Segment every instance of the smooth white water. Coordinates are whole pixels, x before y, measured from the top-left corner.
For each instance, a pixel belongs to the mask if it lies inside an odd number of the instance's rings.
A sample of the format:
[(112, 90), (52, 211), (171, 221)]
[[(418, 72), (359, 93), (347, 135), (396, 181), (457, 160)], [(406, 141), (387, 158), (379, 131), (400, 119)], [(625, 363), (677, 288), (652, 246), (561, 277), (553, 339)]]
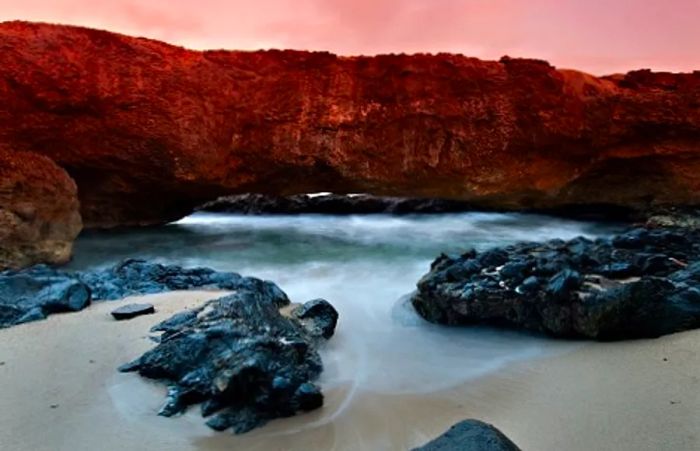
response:
[(510, 362), (568, 350), (577, 345), (516, 332), (484, 328), (451, 328), (427, 323), (415, 314), (405, 299), (439, 252), (460, 253), (470, 247), (480, 249), (526, 240), (540, 240), (558, 237), (565, 239), (580, 235), (597, 236), (613, 232), (614, 226), (579, 222), (534, 215), (479, 213), (409, 216), (370, 215), (366, 216), (243, 216), (199, 213), (170, 225), (157, 228), (85, 233), (77, 242), (73, 267), (82, 269), (108, 265), (127, 257), (140, 257), (191, 266), (198, 265), (233, 271), (275, 281), (296, 303), (320, 297), (334, 304), (341, 315), (337, 333), (323, 350), (325, 369), (321, 382), (326, 390), (343, 387), (344, 399), (318, 421), (329, 422), (352, 403), (358, 390), (387, 394), (419, 394), (447, 389), (497, 369)]

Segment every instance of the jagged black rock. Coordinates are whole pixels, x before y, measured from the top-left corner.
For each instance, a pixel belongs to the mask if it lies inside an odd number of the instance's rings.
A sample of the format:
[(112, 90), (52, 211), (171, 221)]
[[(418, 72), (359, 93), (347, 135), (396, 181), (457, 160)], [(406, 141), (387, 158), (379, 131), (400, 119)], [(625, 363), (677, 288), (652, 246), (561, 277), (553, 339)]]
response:
[(482, 323), (512, 326), (559, 336), (611, 340), (658, 336), (700, 327), (700, 231), (689, 229), (659, 229), (637, 228), (611, 238), (592, 240), (580, 237), (569, 241), (555, 239), (542, 243), (521, 243), (482, 252), (470, 251), (458, 256), (441, 255), (432, 263), (430, 272), (419, 281), (417, 291), (411, 299), (415, 309), (425, 318), (433, 322), (455, 325)]
[(317, 344), (333, 335), (338, 316), (334, 308), (325, 300), (315, 300), (292, 309), (288, 315), (281, 314), (280, 309), (289, 306), (287, 298), (276, 297), (263, 290), (242, 288), (232, 295), (209, 301), (197, 309), (181, 312), (155, 326), (152, 332), (162, 332), (159, 344), (136, 360), (121, 367), (120, 371), (137, 371), (144, 377), (164, 380), (170, 383), (167, 399), (159, 414), (169, 416), (183, 412), (190, 404), (201, 403), (202, 416), (210, 417), (206, 424), (217, 430), (232, 428), (235, 433), (246, 432), (274, 418), (291, 416), (297, 412), (316, 409), (323, 404), (323, 396), (315, 381), (322, 371), (322, 362), (317, 350)]

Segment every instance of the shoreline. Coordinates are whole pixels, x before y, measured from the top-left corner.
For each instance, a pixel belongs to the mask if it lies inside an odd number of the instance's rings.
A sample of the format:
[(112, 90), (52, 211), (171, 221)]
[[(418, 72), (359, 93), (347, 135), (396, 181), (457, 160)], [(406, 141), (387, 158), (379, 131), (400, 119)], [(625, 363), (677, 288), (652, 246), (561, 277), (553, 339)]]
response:
[[(700, 448), (700, 369), (700, 329), (655, 339), (604, 343), (587, 343), (569, 352), (512, 363), (488, 375), (470, 380), (454, 388), (431, 393), (393, 395), (357, 390), (346, 407), (328, 419), (347, 398), (344, 387), (325, 390), (327, 404), (320, 410), (275, 422), (242, 436), (214, 432), (205, 426), (196, 407), (176, 419), (156, 416), (167, 387), (133, 374), (118, 374), (115, 368), (153, 346), (146, 331), (158, 321), (182, 309), (222, 294), (210, 291), (164, 293), (96, 303), (84, 312), (62, 315), (0, 331), (0, 382), (14, 389), (0, 392), (0, 403), (7, 407), (0, 415), (0, 442), (11, 451), (112, 450), (130, 449), (207, 450), (241, 449), (252, 450), (407, 450), (431, 440), (460, 419), (474, 418), (492, 423), (524, 450), (582, 450), (599, 449), (634, 450), (691, 450)], [(158, 312), (123, 322), (112, 321), (109, 311), (128, 302), (154, 302)]]

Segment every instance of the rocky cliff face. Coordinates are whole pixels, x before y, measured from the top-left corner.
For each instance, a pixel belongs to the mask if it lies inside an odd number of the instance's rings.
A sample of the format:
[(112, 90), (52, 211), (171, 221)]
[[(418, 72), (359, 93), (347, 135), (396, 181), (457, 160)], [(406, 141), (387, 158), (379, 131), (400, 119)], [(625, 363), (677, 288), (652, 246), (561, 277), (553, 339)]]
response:
[(158, 223), (180, 217), (199, 204), (223, 194), (254, 192), (282, 195), (317, 191), (350, 192), (463, 199), (491, 207), (517, 208), (602, 203), (642, 208), (652, 204), (700, 204), (700, 74), (670, 74), (641, 71), (601, 78), (573, 71), (557, 70), (545, 62), (504, 58), (497, 63), (454, 55), (395, 55), (347, 58), (330, 54), (289, 51), (243, 52), (194, 52), (155, 41), (81, 28), (12, 22), (0, 24), (0, 143), (16, 151), (32, 151), (50, 157), (69, 172), (78, 185), (83, 217), (87, 227)]
[(23, 267), (38, 263), (66, 263), (70, 258), (73, 241), (81, 229), (81, 221), (76, 186), (66, 172), (46, 157), (28, 152), (12, 152), (5, 150), (0, 145), (0, 270)]

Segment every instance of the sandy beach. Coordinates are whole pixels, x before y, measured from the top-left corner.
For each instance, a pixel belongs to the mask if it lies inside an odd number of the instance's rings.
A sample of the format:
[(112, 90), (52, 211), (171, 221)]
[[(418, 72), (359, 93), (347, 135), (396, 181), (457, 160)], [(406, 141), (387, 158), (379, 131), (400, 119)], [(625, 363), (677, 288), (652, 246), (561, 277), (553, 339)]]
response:
[[(351, 398), (343, 387), (326, 390), (326, 405), (321, 410), (289, 419), (273, 421), (265, 427), (240, 437), (207, 429), (196, 408), (179, 418), (157, 417), (166, 387), (135, 375), (118, 373), (115, 368), (153, 346), (147, 335), (150, 326), (176, 312), (221, 293), (198, 291), (169, 293), (96, 304), (77, 314), (53, 315), (50, 319), (0, 331), (0, 444), (2, 451), (185, 450), (407, 450), (428, 440), (463, 418), (475, 418), (493, 423), (525, 451), (658, 450), (692, 451), (700, 448), (700, 330), (649, 340), (584, 344), (567, 353), (516, 363), (447, 391), (416, 395), (391, 395), (355, 390)], [(137, 300), (155, 303), (158, 313), (124, 322), (115, 322), (108, 313), (119, 305)]]

